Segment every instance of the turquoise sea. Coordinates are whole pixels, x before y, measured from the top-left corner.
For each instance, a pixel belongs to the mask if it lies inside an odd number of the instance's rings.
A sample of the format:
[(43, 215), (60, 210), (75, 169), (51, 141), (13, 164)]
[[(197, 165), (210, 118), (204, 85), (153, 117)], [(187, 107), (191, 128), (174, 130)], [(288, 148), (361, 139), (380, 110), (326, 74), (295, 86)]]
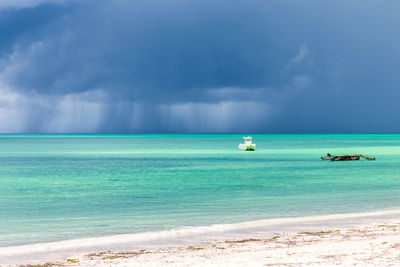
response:
[[(252, 136), (258, 148), (253, 152), (238, 151), (237, 147), (243, 135), (222, 134), (108, 135), (88, 135), (66, 134), (62, 135), (0, 135), (0, 247), (55, 241), (84, 237), (91, 237), (172, 229), (188, 226), (196, 226), (240, 222), (261, 219), (343, 213), (352, 213), (388, 209), (400, 206), (400, 135), (288, 135), (256, 134)], [(375, 156), (377, 161), (330, 162), (319, 159), (328, 152), (332, 154), (357, 153)]]

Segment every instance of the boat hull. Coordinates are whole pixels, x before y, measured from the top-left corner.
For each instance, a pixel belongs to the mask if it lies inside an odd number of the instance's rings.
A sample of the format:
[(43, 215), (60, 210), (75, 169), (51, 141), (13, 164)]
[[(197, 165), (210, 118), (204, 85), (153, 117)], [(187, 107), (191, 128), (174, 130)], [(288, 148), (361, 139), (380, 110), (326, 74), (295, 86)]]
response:
[(238, 149), (241, 150), (253, 151), (255, 150), (256, 144), (239, 144)]
[(335, 161), (341, 161), (356, 160), (360, 160), (360, 155), (345, 155), (341, 156), (335, 156), (330, 160)]

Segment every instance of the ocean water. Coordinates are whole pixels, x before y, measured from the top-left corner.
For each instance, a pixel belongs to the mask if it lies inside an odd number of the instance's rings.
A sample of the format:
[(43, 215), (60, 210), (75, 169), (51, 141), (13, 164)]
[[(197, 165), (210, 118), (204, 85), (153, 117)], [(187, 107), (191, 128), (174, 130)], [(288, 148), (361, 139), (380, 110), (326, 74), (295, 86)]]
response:
[[(243, 135), (232, 134), (100, 135), (69, 135), (0, 135), (0, 247), (91, 237), (174, 229), (187, 226), (201, 226), (249, 221), (253, 220), (372, 211), (400, 207), (400, 135), (279, 135), (257, 134), (252, 136), (258, 148), (253, 152), (238, 151), (237, 147)], [(319, 159), (328, 152), (332, 154), (353, 153), (376, 156), (376, 161), (329, 162)]]

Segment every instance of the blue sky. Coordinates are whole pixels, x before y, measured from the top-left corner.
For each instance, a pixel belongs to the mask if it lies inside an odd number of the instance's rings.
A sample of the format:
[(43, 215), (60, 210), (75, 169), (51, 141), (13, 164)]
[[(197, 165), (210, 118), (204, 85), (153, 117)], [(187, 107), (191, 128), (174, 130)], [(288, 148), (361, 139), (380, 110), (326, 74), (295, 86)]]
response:
[(0, 132), (257, 132), (308, 133), (399, 132), (400, 66), (399, 2), (394, 0), (343, 0), (331, 1), (309, 0), (300, 1), (284, 0), (112, 0), (63, 0), (1, 0), (0, 6)]

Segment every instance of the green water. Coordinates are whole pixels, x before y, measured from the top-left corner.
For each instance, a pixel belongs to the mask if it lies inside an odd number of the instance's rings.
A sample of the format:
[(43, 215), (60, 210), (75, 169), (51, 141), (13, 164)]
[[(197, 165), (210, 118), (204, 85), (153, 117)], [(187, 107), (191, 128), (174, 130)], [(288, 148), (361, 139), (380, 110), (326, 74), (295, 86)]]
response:
[[(400, 207), (400, 135), (252, 135), (257, 146), (254, 152), (238, 151), (237, 146), (243, 135), (220, 134), (194, 135), (0, 135), (0, 246), (6, 246), (126, 233), (133, 233), (193, 226), (229, 223), (272, 218), (368, 211)], [(357, 153), (375, 156), (377, 161), (328, 162), (319, 159), (328, 152), (332, 154)]]

